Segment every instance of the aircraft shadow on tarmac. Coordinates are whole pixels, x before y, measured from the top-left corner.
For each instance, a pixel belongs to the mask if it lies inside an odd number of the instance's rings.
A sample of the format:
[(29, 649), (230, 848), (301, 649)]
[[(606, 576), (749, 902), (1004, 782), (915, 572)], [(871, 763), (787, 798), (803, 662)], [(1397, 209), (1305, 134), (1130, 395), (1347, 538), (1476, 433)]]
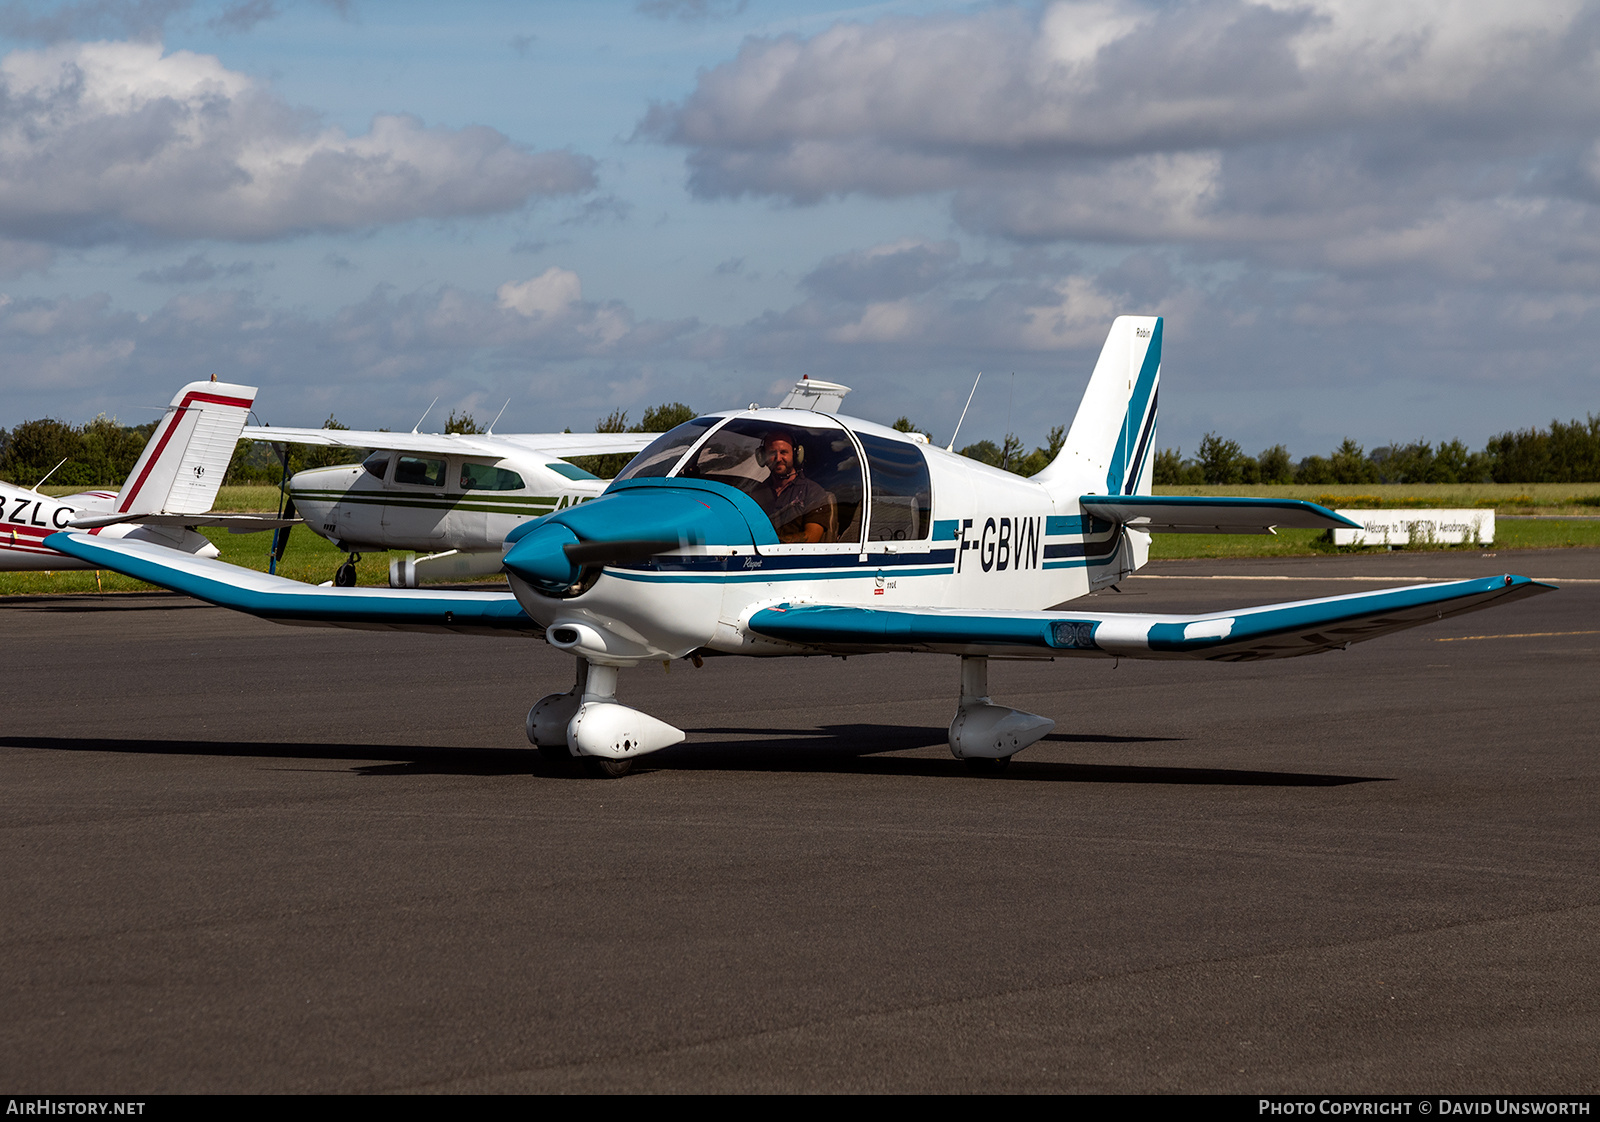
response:
[[(704, 735), (738, 734), (749, 739), (679, 745), (654, 754), (639, 764), (636, 776), (663, 771), (816, 772), (968, 778), (963, 763), (947, 756), (903, 756), (895, 753), (946, 745), (946, 729), (851, 723), (805, 730), (710, 728), (691, 730)], [(579, 778), (580, 771), (526, 749), (460, 748), (429, 746), (9, 736), (0, 738), (0, 747), (42, 750), (212, 756), (355, 763), (371, 761), (353, 770), (368, 777), (436, 774), (493, 776), (527, 774), (551, 778)], [(1218, 768), (1097, 764), (1021, 758), (997, 778), (1012, 781), (1143, 784), (1314, 787), (1392, 781), (1383, 777), (1264, 771)], [(1161, 742), (1180, 738), (1053, 734), (1040, 741), (1083, 745)]]
[(98, 613), (137, 611), (168, 611), (206, 609), (213, 606), (201, 601), (177, 597), (164, 593), (114, 593), (105, 595), (85, 594), (48, 597), (35, 595), (0, 596), (0, 609), (9, 612), (32, 612), (58, 614)]

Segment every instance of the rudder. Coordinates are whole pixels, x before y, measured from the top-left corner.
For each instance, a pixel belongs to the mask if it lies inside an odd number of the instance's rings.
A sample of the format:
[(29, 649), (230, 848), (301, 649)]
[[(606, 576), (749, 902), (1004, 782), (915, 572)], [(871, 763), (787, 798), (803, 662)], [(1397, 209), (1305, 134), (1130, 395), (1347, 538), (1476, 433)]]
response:
[(116, 511), (141, 514), (170, 513), (197, 514), (209, 511), (224, 477), (257, 391), (255, 387), (209, 381), (186, 384), (174, 397), (116, 498)]
[(1054, 494), (1076, 496), (1086, 494), (1151, 494), (1163, 321), (1161, 317), (1120, 316), (1113, 323), (1063, 447), (1051, 464), (1033, 477)]

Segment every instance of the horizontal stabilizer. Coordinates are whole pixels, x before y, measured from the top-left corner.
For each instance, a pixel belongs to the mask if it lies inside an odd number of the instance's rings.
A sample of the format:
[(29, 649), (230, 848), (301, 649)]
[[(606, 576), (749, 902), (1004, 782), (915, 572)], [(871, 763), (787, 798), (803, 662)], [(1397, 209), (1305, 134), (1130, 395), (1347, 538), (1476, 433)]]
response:
[(104, 568), (215, 604), (278, 622), (347, 627), (361, 629), (475, 632), (540, 635), (543, 630), (524, 613), (509, 592), (469, 592), (400, 589), (319, 587), (183, 553), (154, 544), (126, 539), (108, 541), (85, 533), (65, 531), (47, 537), (46, 544), (57, 551)]
[(1419, 585), (1198, 615), (1167, 615), (1124, 613), (979, 611), (933, 608), (885, 610), (843, 606), (784, 604), (754, 612), (748, 627), (763, 636), (830, 653), (854, 653), (895, 649), (959, 654), (1046, 657), (1070, 655), (1159, 659), (1180, 658), (1240, 661), (1290, 657), (1338, 648), (1414, 626), (1553, 590), (1552, 586), (1520, 576), (1506, 575), (1451, 582)]
[(1154, 533), (1271, 534), (1275, 527), (1311, 529), (1359, 528), (1360, 524), (1310, 501), (1267, 498), (1202, 497), (1122, 495), (1085, 495), (1078, 498), (1084, 512), (1106, 520)]
[(68, 525), (74, 530), (88, 530), (116, 524), (133, 523), (148, 525), (193, 527), (201, 526), (226, 527), (235, 533), (244, 533), (303, 524), (303, 520), (298, 518), (279, 518), (267, 515), (211, 512), (202, 514), (100, 514), (86, 513), (74, 518)]

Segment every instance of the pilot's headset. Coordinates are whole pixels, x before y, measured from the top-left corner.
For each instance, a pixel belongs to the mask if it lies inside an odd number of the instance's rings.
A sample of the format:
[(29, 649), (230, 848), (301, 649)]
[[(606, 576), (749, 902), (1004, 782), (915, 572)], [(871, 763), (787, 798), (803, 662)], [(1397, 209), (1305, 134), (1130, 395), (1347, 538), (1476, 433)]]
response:
[(805, 464), (805, 447), (792, 431), (780, 428), (770, 430), (763, 435), (756, 454), (757, 463), (763, 467), (769, 467), (767, 445), (769, 441), (781, 439), (790, 444), (794, 451), (794, 462), (797, 470)]

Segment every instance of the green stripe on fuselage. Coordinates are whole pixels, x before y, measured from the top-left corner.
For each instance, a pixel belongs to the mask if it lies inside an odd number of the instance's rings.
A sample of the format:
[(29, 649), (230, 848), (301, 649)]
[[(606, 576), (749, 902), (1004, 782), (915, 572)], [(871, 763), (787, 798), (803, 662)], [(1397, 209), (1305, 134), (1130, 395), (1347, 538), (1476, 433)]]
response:
[(296, 490), (291, 492), (296, 500), (342, 504), (392, 507), (423, 510), (481, 512), (529, 515), (541, 515), (557, 509), (561, 500), (552, 496), (508, 496), (491, 500), (467, 495), (410, 496), (307, 490)]

